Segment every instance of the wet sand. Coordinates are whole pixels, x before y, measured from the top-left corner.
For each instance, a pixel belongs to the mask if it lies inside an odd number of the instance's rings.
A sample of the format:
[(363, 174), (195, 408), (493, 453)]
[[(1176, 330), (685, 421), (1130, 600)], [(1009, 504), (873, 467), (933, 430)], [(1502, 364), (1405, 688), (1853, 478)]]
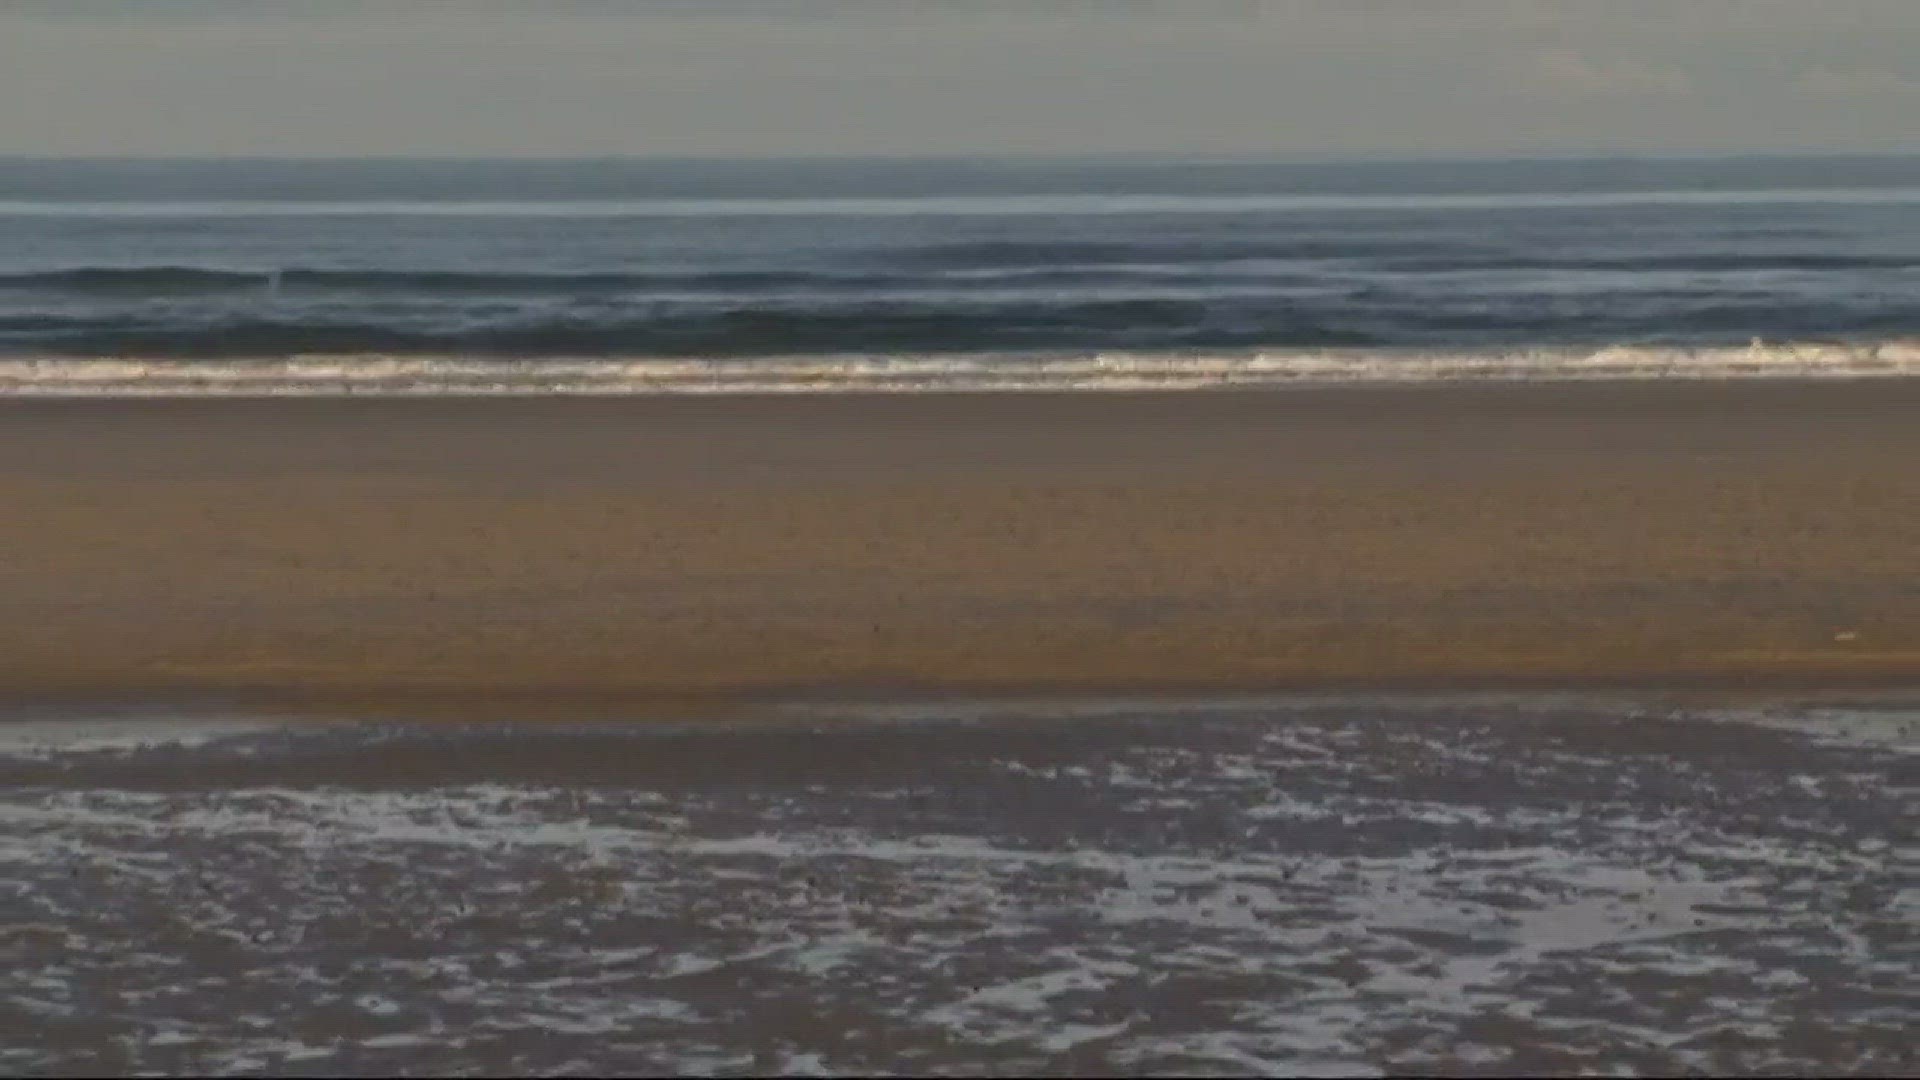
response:
[(647, 714), (806, 694), (1399, 686), (1912, 686), (1920, 676), (1920, 382), (1510, 385), (1165, 394), (687, 399), (10, 401), (0, 406), (0, 702), (13, 710), (174, 700), (349, 715)]
[(1909, 872), (1920, 709), (1729, 709), (1441, 699), (1390, 706), (1352, 702), (927, 709), (889, 720), (821, 707), (761, 724), (285, 725), (139, 721), (0, 726), (0, 859), (14, 888), (0, 937), (0, 1072), (21, 1075), (177, 1074), (1270, 1075), (1914, 1075), (1920, 1002), (1920, 896)]

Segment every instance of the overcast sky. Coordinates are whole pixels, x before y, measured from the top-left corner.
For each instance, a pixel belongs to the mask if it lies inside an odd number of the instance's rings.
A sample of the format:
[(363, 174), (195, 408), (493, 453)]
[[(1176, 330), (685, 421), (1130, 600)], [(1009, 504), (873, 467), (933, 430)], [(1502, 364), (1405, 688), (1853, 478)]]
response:
[(0, 155), (426, 156), (1101, 155), (1308, 159), (1354, 157), (1920, 150), (1920, 0), (800, 0), (0, 0)]

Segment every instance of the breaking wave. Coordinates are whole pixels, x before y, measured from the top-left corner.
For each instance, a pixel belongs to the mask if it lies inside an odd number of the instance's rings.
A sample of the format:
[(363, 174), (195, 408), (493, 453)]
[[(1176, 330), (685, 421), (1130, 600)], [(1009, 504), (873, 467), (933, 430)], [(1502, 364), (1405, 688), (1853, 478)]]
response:
[(1039, 354), (761, 356), (748, 361), (693, 357), (491, 359), (482, 357), (363, 354), (189, 361), (150, 357), (0, 358), (0, 396), (26, 397), (572, 395), (720, 394), (836, 392), (968, 392), (1193, 390), (1351, 384), (1405, 384), (1498, 381), (1803, 378), (1860, 378), (1920, 375), (1920, 338), (1871, 342), (1760, 342), (1738, 347), (1621, 346), (1493, 351), (1334, 348), (1194, 353), (1141, 351)]

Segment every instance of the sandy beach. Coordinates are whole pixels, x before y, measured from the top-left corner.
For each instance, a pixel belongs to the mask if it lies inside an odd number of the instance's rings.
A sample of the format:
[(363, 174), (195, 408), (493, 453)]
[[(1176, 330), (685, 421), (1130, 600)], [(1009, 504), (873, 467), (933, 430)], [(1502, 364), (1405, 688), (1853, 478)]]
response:
[(1305, 389), (1262, 393), (846, 396), (613, 399), (12, 400), (0, 407), (0, 703), (210, 700), (313, 713), (429, 716), (539, 711), (625, 715), (802, 694), (1420, 686), (1901, 686), (1920, 681), (1920, 382), (1868, 380)]

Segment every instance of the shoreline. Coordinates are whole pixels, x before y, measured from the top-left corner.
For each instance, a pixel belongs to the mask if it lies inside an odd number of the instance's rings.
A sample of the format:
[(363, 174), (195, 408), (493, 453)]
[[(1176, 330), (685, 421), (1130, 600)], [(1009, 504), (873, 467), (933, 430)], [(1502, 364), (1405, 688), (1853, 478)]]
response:
[[(600, 408), (731, 413), (740, 405), (755, 413), (793, 406), (837, 407), (880, 403), (912, 412), (914, 404), (983, 406), (1022, 402), (1054, 408), (1085, 404), (1098, 413), (1118, 404), (1124, 410), (1184, 412), (1181, 403), (1201, 401), (1236, 404), (1200, 411), (1207, 415), (1243, 413), (1269, 399), (1312, 398), (1458, 396), (1535, 399), (1530, 405), (1552, 407), (1551, 398), (1585, 393), (1643, 398), (1636, 404), (1657, 407), (1656, 398), (1677, 396), (1684, 400), (1734, 395), (1755, 400), (1806, 391), (1849, 397), (1858, 388), (1891, 387), (1901, 393), (1920, 387), (1920, 370), (1877, 370), (1862, 372), (1706, 375), (1651, 375), (1609, 374), (1537, 378), (1524, 375), (1382, 379), (1326, 377), (1264, 382), (1196, 384), (1166, 387), (1104, 386), (1020, 386), (1012, 387), (918, 386), (902, 389), (853, 385), (826, 389), (668, 390), (477, 390), (452, 388), (394, 392), (378, 389), (278, 392), (273, 390), (200, 392), (0, 392), (0, 410), (220, 407), (225, 406), (328, 408), (347, 405), (404, 411), (444, 404), (471, 408), (549, 406), (558, 411)], [(61, 357), (34, 362), (85, 363), (86, 359)]]
[(984, 349), (919, 352), (822, 351), (697, 355), (384, 353), (362, 352), (222, 354), (0, 355), (0, 395), (31, 398), (368, 397), (435, 398), (793, 396), (879, 394), (1040, 394), (1232, 392), (1525, 383), (1547, 384), (1858, 380), (1920, 378), (1920, 340), (1910, 335), (1652, 343), (1551, 342), (1437, 346), (1383, 345)]
[(0, 727), (17, 723), (220, 721), (302, 724), (310, 722), (425, 723), (621, 723), (768, 726), (970, 720), (1045, 720), (1081, 715), (1130, 714), (1149, 709), (1179, 714), (1189, 711), (1374, 706), (1390, 709), (1484, 705), (1505, 706), (1717, 709), (1920, 710), (1920, 677), (1805, 678), (1800, 676), (1663, 678), (1638, 675), (1567, 678), (1549, 675), (1431, 679), (1306, 679), (1274, 684), (1059, 684), (901, 687), (841, 686), (674, 697), (616, 688), (515, 687), (505, 691), (481, 687), (364, 686), (343, 692), (312, 688), (119, 690), (107, 696), (92, 687), (21, 692), (16, 685), (0, 701)]
[(1796, 695), (1920, 690), (1920, 481), (1902, 463), (1920, 459), (1920, 378), (1308, 386), (1243, 390), (508, 398), (0, 398), (0, 587), (12, 614), (0, 631), (0, 710), (89, 702), (223, 701), (280, 715), (740, 715), (782, 700), (877, 697), (1500, 690)]

